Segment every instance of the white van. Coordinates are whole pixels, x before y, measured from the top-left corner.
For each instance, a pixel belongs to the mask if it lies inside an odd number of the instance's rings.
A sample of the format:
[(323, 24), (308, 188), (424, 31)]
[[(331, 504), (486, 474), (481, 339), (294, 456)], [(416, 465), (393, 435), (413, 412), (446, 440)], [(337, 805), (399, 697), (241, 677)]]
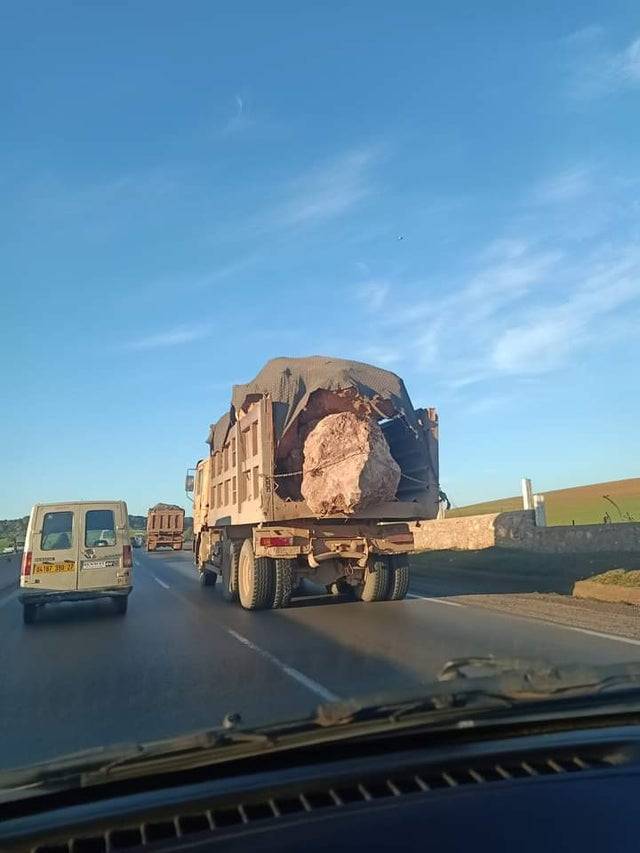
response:
[(25, 624), (34, 622), (39, 606), (58, 601), (74, 601), (106, 597), (113, 599), (117, 613), (126, 614), (128, 599), (132, 586), (132, 555), (128, 529), (128, 513), (125, 501), (49, 503), (35, 505), (32, 509), (27, 530), (20, 579), (20, 596)]

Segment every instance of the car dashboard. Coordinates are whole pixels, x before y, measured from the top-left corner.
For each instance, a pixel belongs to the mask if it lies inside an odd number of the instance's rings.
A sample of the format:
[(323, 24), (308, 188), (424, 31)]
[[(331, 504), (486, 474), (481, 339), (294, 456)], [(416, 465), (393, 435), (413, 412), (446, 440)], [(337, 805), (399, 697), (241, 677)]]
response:
[(368, 739), (241, 761), (233, 766), (215, 765), (161, 779), (128, 780), (4, 804), (0, 824), (0, 849), (6, 851), (28, 850), (37, 853), (85, 853), (103, 851), (303, 850), (307, 852), (365, 847), (372, 850), (502, 850), (535, 851), (636, 850), (640, 829), (640, 813), (637, 802), (640, 779), (640, 727), (634, 722), (625, 725), (550, 732), (533, 728), (497, 738), (484, 731), (481, 737), (462, 731), (445, 739), (442, 735), (424, 734), (389, 738), (389, 742)]

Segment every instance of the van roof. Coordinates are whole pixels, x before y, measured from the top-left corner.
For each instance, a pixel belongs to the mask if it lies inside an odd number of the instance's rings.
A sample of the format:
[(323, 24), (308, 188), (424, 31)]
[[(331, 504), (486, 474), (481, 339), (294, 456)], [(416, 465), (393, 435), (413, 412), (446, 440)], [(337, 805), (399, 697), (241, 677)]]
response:
[(33, 505), (36, 508), (52, 506), (71, 506), (96, 505), (106, 505), (113, 506), (123, 504), (126, 502), (122, 500), (79, 500), (77, 501), (54, 501), (37, 503)]

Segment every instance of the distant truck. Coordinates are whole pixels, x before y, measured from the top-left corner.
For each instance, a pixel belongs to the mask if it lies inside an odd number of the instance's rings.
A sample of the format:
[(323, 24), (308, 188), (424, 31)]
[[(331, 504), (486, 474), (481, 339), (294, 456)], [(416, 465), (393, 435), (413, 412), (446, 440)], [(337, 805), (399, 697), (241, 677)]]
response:
[[(394, 374), (362, 363), (321, 357), (270, 360), (251, 384), (234, 386), (230, 410), (209, 430), (209, 454), (187, 473), (186, 490), (193, 493), (194, 514), (193, 551), (202, 586), (211, 586), (221, 576), (222, 596), (228, 601), (239, 601), (246, 610), (285, 607), (303, 578), (309, 578), (332, 592), (349, 593), (366, 602), (404, 598), (409, 588), (409, 556), (414, 550), (414, 529), (422, 520), (436, 518), (439, 506), (438, 425), (436, 409), (414, 409), (401, 379)], [(381, 429), (400, 479), (393, 498), (355, 511), (314, 514), (302, 496), (305, 442), (311, 430), (328, 415), (349, 412), (371, 420)], [(310, 474), (335, 477), (339, 466), (353, 463), (347, 458)]]
[(147, 517), (147, 528), (146, 547), (147, 551), (154, 551), (160, 547), (168, 547), (174, 550), (182, 550), (184, 538), (184, 519), (185, 513), (184, 509), (176, 505), (159, 503), (149, 509)]

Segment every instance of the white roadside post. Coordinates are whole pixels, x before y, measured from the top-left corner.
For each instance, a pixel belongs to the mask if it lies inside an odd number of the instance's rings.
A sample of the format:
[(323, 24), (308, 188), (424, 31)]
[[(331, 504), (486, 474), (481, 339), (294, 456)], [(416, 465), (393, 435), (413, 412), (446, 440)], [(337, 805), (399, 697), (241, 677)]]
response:
[(531, 478), (522, 478), (521, 483), (522, 487), (523, 509), (526, 510), (530, 510), (534, 509), (532, 486)]
[(533, 496), (535, 519), (535, 525), (539, 527), (547, 526), (546, 517), (545, 498), (543, 494), (536, 494)]

